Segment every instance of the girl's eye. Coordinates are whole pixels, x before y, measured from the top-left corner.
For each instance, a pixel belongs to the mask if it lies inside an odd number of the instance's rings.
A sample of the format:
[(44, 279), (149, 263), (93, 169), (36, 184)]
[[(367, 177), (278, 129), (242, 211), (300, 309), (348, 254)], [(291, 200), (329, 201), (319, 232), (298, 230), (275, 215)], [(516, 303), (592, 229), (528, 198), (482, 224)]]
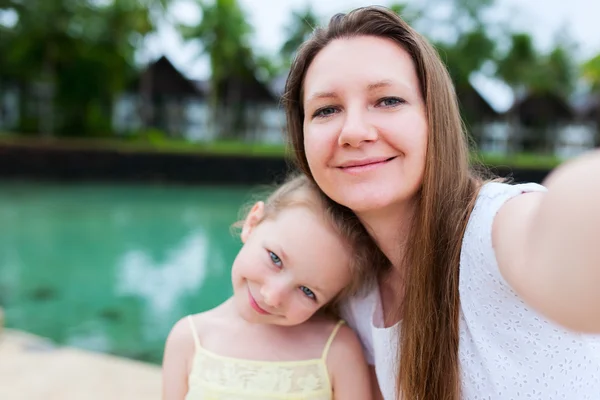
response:
[(378, 104), (379, 105), (386, 107), (391, 107), (395, 106), (404, 102), (402, 99), (394, 97), (388, 97), (380, 100)]
[(270, 251), (268, 251), (270, 257), (272, 262), (277, 266), (280, 267), (282, 266), (282, 262), (280, 258), (274, 253)]
[(313, 300), (316, 300), (316, 295), (308, 288), (304, 286), (300, 286), (300, 290), (308, 297)]
[(313, 117), (327, 117), (335, 113), (336, 111), (337, 110), (333, 107), (325, 107), (316, 111), (313, 115)]

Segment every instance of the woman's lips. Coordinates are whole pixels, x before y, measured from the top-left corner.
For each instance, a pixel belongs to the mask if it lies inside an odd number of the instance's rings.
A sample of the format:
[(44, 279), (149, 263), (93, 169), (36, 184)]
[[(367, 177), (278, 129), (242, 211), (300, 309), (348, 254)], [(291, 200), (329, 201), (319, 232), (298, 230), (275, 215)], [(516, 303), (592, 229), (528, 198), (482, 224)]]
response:
[(338, 167), (345, 172), (352, 173), (358, 173), (370, 171), (378, 168), (386, 164), (397, 157), (379, 157), (377, 158), (373, 158), (358, 160), (353, 160), (343, 163)]

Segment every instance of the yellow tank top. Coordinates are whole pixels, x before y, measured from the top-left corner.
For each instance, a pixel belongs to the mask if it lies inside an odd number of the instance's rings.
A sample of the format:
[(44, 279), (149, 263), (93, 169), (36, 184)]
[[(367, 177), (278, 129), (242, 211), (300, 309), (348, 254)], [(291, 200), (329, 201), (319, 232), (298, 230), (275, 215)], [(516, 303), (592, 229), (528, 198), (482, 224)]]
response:
[(258, 399), (281, 400), (332, 400), (332, 388), (326, 364), (326, 358), (332, 341), (343, 322), (342, 319), (337, 323), (326, 343), (321, 358), (297, 361), (283, 361), (279, 362), (250, 360), (221, 356), (205, 349), (200, 345), (197, 333), (191, 317), (188, 317), (195, 343), (195, 353), (192, 367), (188, 381), (189, 387), (186, 400), (254, 400)]

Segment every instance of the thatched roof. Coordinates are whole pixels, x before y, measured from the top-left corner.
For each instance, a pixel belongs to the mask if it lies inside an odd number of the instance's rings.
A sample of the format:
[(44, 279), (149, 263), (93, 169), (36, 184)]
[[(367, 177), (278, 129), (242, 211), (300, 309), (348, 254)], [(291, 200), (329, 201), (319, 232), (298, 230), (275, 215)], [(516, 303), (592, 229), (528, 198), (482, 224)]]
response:
[(231, 78), (223, 82), (219, 90), (222, 95), (222, 101), (232, 103), (244, 102), (261, 103), (275, 103), (277, 100), (275, 95), (269, 90), (268, 86), (259, 81), (255, 76), (247, 76), (245, 77), (237, 77)]
[(521, 123), (525, 126), (544, 126), (561, 122), (568, 122), (574, 120), (576, 116), (574, 111), (565, 99), (553, 93), (530, 93), (515, 103), (511, 109), (518, 117)]
[(193, 81), (189, 80), (181, 74), (164, 55), (156, 61), (150, 64), (134, 81), (131, 88), (140, 91), (144, 90), (143, 85), (148, 85), (147, 88), (152, 98), (163, 96), (184, 97), (204, 97), (204, 93), (197, 88)]
[[(231, 78), (223, 83), (220, 88), (222, 96), (220, 100), (223, 103), (227, 102), (234, 104), (241, 102), (250, 102), (256, 104), (269, 104), (277, 102), (279, 98), (278, 94), (267, 85), (262, 83), (256, 77), (246, 77), (244, 78)], [(193, 83), (197, 89), (204, 93), (206, 96), (210, 96), (211, 88), (211, 84), (210, 80), (195, 80)]]
[(582, 119), (589, 121), (596, 121), (600, 122), (600, 94), (599, 94), (589, 96), (587, 100), (583, 106), (581, 115)]
[(499, 117), (499, 113), (485, 100), (474, 86), (469, 83), (468, 85), (457, 86), (456, 91), (462, 115), (469, 121), (474, 122), (496, 119)]

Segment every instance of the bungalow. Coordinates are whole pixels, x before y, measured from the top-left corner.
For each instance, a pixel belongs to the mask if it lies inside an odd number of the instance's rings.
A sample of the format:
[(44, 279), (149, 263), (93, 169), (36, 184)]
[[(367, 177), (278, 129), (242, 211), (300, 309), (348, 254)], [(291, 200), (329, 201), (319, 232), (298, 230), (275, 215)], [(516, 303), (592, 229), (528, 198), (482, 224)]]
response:
[(515, 141), (512, 146), (515, 151), (538, 152), (553, 154), (561, 158), (570, 158), (587, 150), (593, 146), (593, 134), (588, 123), (580, 119), (573, 103), (554, 93), (547, 92), (545, 93), (530, 93), (516, 102), (508, 113), (512, 124)]
[(208, 141), (214, 139), (217, 135), (239, 139), (281, 142), (284, 117), (278, 102), (278, 97), (269, 86), (261, 82), (252, 74), (226, 80), (219, 88), (220, 95), (216, 109), (211, 107), (211, 82), (207, 80), (191, 80), (182, 75), (164, 55), (148, 66), (132, 83), (127, 91), (119, 99), (115, 106), (114, 121), (115, 129), (120, 132), (129, 132), (147, 128), (154, 128), (165, 132), (171, 136), (177, 136), (196, 141)]
[(191, 106), (205, 103), (206, 94), (200, 90), (193, 82), (182, 75), (164, 55), (151, 64), (135, 78), (115, 104), (113, 124), (117, 132), (129, 132), (147, 128), (156, 128), (172, 136), (185, 136), (191, 122), (202, 125), (207, 123), (208, 113), (196, 112), (192, 122), (188, 112)]

